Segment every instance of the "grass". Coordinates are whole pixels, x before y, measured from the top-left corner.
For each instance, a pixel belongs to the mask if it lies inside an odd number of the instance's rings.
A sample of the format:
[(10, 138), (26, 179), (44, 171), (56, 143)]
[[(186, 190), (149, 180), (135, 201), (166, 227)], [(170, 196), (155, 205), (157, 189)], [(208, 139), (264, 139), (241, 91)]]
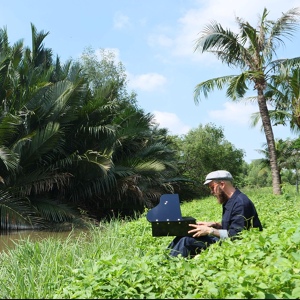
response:
[[(248, 190), (247, 193), (255, 204), (264, 228), (263, 233), (255, 230), (243, 232), (243, 240), (233, 241), (226, 240), (222, 245), (214, 244), (195, 259), (189, 260), (182, 258), (167, 259), (166, 247), (174, 237), (151, 237), (151, 225), (146, 219), (145, 214), (136, 221), (113, 220), (108, 223), (102, 223), (100, 227), (92, 227), (79, 235), (71, 232), (66, 239), (47, 238), (41, 241), (33, 242), (29, 238), (19, 241), (14, 248), (1, 252), (0, 257), (1, 273), (0, 298), (4, 299), (21, 298), (26, 299), (55, 298), (82, 299), (109, 298), (148, 299), (181, 298), (246, 298), (300, 298), (300, 197), (288, 186), (283, 195), (278, 196), (272, 195), (271, 189), (257, 190)], [(192, 216), (199, 220), (212, 220), (219, 221), (221, 216), (221, 207), (212, 196), (204, 199), (183, 203), (181, 207), (183, 216)]]

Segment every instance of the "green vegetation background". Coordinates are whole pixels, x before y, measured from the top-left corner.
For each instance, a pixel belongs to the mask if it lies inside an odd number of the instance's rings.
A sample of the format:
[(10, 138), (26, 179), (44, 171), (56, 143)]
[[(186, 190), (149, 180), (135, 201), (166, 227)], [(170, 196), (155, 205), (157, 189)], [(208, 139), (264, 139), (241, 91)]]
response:
[[(173, 237), (152, 237), (150, 224), (144, 215), (134, 220), (115, 220), (101, 223), (99, 227), (94, 227), (78, 235), (72, 232), (66, 240), (51, 238), (32, 243), (29, 239), (18, 242), (13, 248), (8, 249), (0, 254), (1, 275), (0, 290), (0, 299), (24, 298), (66, 298), (70, 299), (81, 298), (128, 298), (132, 299), (151, 298), (249, 298), (300, 298), (300, 195), (295, 193), (295, 186), (285, 186), (283, 195), (277, 196), (273, 195), (270, 188), (255, 190), (244, 190), (255, 203), (264, 227), (263, 232), (253, 230), (243, 232), (243, 239), (235, 241), (226, 240), (222, 245), (215, 244), (194, 259), (189, 260), (182, 258), (168, 259), (166, 248)], [(182, 203), (182, 216), (192, 216), (200, 220), (220, 220), (221, 207), (212, 196), (201, 200)]]

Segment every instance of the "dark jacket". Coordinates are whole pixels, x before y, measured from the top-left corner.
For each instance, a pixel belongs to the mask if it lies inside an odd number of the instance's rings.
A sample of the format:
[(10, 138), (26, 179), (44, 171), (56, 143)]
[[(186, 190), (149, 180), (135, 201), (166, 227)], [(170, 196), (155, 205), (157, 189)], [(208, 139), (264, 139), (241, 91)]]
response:
[(237, 188), (232, 196), (227, 202), (223, 204), (222, 229), (228, 230), (228, 236), (231, 237), (235, 236), (244, 229), (257, 228), (262, 231), (262, 226), (260, 221), (255, 207), (252, 201), (244, 194)]

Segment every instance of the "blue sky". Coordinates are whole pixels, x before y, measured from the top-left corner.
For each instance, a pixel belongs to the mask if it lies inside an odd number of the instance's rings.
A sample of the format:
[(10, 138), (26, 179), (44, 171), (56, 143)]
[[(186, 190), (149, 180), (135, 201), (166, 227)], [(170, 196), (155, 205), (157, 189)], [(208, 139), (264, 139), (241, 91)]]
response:
[[(259, 126), (255, 128), (250, 127), (250, 115), (259, 110), (256, 104), (234, 103), (226, 97), (225, 91), (216, 91), (210, 94), (208, 98), (202, 98), (197, 106), (194, 101), (194, 90), (197, 83), (226, 74), (238, 74), (239, 70), (230, 69), (217, 60), (213, 55), (194, 52), (194, 43), (203, 27), (214, 19), (234, 31), (236, 27), (235, 16), (242, 17), (255, 27), (264, 7), (270, 11), (269, 17), (274, 20), (280, 17), (281, 13), (300, 5), (299, 0), (194, 0), (87, 0), (83, 1), (73, 0), (53, 0), (49, 1), (29, 0), (0, 1), (0, 27), (7, 28), (10, 44), (22, 38), (26, 45), (30, 45), (31, 37), (30, 23), (34, 24), (38, 31), (50, 32), (45, 41), (45, 46), (52, 49), (54, 54), (59, 56), (63, 62), (70, 58), (77, 59), (87, 46), (96, 49), (107, 49), (114, 52), (117, 60), (123, 62), (128, 78), (128, 89), (136, 92), (138, 104), (146, 112), (153, 113), (161, 127), (167, 127), (171, 134), (184, 134), (202, 124), (212, 123), (223, 128), (226, 139), (246, 153), (245, 160), (249, 162), (262, 156), (255, 150), (262, 148), (266, 138)], [(277, 52), (279, 58), (290, 58), (300, 56), (300, 27), (294, 35), (293, 41), (285, 40), (286, 46)], [(296, 138), (287, 127), (274, 127), (274, 138)]]

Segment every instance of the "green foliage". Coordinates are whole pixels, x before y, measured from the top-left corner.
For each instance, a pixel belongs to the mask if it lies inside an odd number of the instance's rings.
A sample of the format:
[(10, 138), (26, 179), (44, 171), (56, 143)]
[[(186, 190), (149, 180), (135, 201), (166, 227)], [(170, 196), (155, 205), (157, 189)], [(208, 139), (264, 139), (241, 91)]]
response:
[[(298, 143), (300, 138), (292, 140), (288, 138), (289, 139), (284, 140), (280, 139), (276, 139), (275, 142), (277, 161), (280, 172), (281, 183), (283, 184), (287, 183), (292, 184), (298, 184), (299, 180), (299, 154), (300, 156)], [(245, 179), (246, 185), (262, 187), (271, 185), (271, 177), (270, 162), (268, 148), (266, 144), (264, 144), (264, 149), (260, 150), (256, 150), (260, 153), (264, 155), (264, 159), (255, 160), (250, 163), (247, 168), (247, 175)]]
[[(272, 194), (271, 188), (255, 190), (251, 189), (246, 191), (255, 204), (264, 228), (262, 232), (251, 230), (242, 232), (242, 239), (233, 241), (226, 240), (221, 244), (214, 244), (195, 258), (190, 260), (180, 257), (168, 259), (166, 248), (173, 237), (152, 237), (150, 224), (144, 215), (134, 220), (113, 220), (101, 223), (99, 227), (92, 226), (88, 231), (79, 234), (71, 233), (66, 240), (56, 239), (47, 239), (37, 242), (26, 240), (19, 242), (14, 248), (1, 253), (0, 257), (1, 269), (0, 298), (12, 298), (103, 299), (140, 299), (144, 298), (161, 299), (189, 299), (193, 298), (208, 299), (220, 299), (287, 298), (294, 299), (300, 297), (300, 213), (300, 198), (290, 186), (285, 186), (285, 195), (277, 196)], [(182, 204), (182, 214), (193, 216), (200, 220), (212, 220), (219, 221), (221, 216), (221, 207), (213, 196), (203, 199)]]
[[(79, 211), (86, 211), (90, 216), (100, 219), (107, 216), (111, 211), (128, 215), (140, 210), (153, 199), (157, 200), (162, 193), (172, 192), (187, 180), (178, 174), (175, 152), (170, 146), (171, 142), (167, 137), (167, 131), (157, 129), (153, 121), (153, 115), (146, 113), (137, 106), (135, 93), (127, 93), (126, 74), (122, 63), (116, 63), (113, 54), (102, 50), (99, 58), (92, 49), (86, 49), (79, 61), (68, 61), (62, 66), (58, 58), (53, 62), (51, 49), (45, 48), (43, 43), (48, 34), (38, 30), (31, 24), (32, 40), (31, 47), (25, 47), (21, 41), (10, 47), (6, 30), (0, 30), (0, 166), (0, 191), (8, 195), (5, 205), (13, 213), (7, 214), (0, 202), (0, 223), (5, 223), (7, 230), (12, 222), (17, 226), (25, 226), (51, 227), (70, 222), (76, 223), (82, 216)], [(27, 203), (26, 210), (22, 203)]]
[(253, 160), (248, 166), (247, 170), (247, 174), (245, 178), (245, 185), (255, 187), (263, 187), (270, 186), (272, 185), (272, 181), (271, 172), (269, 166), (266, 166), (261, 160), (257, 159), (258, 160)]
[(223, 129), (212, 124), (208, 124), (204, 126), (199, 125), (197, 129), (191, 130), (185, 135), (179, 143), (181, 151), (180, 164), (182, 170), (187, 177), (199, 183), (199, 193), (204, 195), (208, 193), (207, 189), (202, 186), (206, 175), (213, 170), (224, 169), (229, 171), (233, 176), (237, 184), (239, 181), (238, 176), (242, 171), (244, 152), (240, 149), (236, 149), (233, 144), (226, 140), (224, 134)]
[(280, 124), (289, 125), (291, 130), (295, 132), (299, 132), (300, 128), (300, 104), (299, 100), (300, 88), (299, 90), (300, 82), (300, 76), (299, 63), (294, 66), (291, 64), (281, 66), (279, 74), (275, 74), (272, 78), (272, 84), (268, 86), (266, 91), (265, 96), (272, 101), (274, 109), (270, 111), (270, 116), (275, 125)]

